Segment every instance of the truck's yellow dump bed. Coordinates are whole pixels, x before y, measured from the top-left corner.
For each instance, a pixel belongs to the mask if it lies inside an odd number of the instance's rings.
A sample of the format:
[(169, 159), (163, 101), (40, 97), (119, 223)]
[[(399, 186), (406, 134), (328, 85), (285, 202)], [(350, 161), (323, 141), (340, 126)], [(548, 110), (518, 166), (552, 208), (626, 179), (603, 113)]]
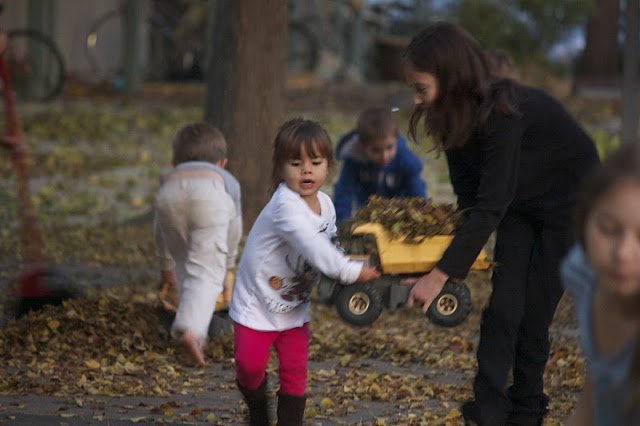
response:
[[(382, 274), (401, 274), (422, 273), (431, 270), (441, 258), (444, 252), (451, 242), (453, 237), (442, 235), (426, 238), (418, 243), (408, 243), (394, 238), (380, 223), (366, 223), (355, 228), (352, 234), (371, 234), (375, 236), (382, 270)], [(484, 248), (470, 268), (476, 270), (487, 270), (491, 265)]]

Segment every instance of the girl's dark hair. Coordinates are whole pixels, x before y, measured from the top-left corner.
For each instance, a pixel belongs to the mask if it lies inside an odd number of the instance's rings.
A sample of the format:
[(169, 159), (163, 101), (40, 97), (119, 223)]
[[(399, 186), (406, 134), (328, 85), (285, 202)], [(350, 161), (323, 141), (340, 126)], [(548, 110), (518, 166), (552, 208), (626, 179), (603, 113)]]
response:
[[(602, 166), (593, 171), (582, 186), (581, 190), (578, 195), (575, 211), (576, 234), (579, 241), (584, 245), (586, 224), (589, 217), (595, 206), (599, 203), (603, 196), (613, 189), (617, 184), (630, 181), (640, 183), (640, 147), (638, 143), (623, 145), (603, 161)], [(625, 403), (625, 410), (624, 414), (630, 417), (640, 415), (640, 344), (636, 344), (628, 377), (626, 382), (631, 388)], [(640, 343), (640, 332), (635, 340)]]
[(424, 29), (411, 40), (404, 54), (405, 63), (417, 71), (431, 73), (438, 81), (438, 94), (432, 105), (417, 104), (410, 117), (409, 130), (410, 137), (415, 141), (419, 122), (423, 119), (426, 133), (434, 138), (437, 150), (464, 146), (474, 133), (484, 134), (488, 131), (487, 124), (489, 116), (493, 110), (506, 115), (518, 115), (515, 93), (515, 82), (497, 79), (491, 75), (485, 55), (479, 43), (469, 34), (461, 28), (449, 22), (438, 22)]
[(302, 146), (311, 158), (323, 157), (328, 161), (329, 170), (333, 165), (333, 152), (331, 139), (323, 127), (319, 124), (313, 121), (301, 118), (294, 118), (281, 125), (275, 138), (273, 150), (272, 167), (272, 181), (271, 192), (275, 191), (277, 187), (282, 180), (282, 171), (286, 163), (293, 159), (300, 159), (301, 150)]
[(624, 144), (610, 155), (603, 161), (602, 165), (591, 172), (584, 182), (578, 194), (575, 210), (575, 227), (577, 239), (584, 244), (585, 240), (585, 231), (587, 220), (593, 209), (603, 196), (621, 182), (630, 180), (640, 182), (640, 145), (635, 144)]

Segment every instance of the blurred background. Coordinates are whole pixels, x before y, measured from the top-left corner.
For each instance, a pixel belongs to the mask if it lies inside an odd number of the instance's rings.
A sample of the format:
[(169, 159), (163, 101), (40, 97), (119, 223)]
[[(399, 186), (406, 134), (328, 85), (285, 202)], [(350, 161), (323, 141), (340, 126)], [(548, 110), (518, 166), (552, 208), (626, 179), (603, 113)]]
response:
[[(359, 112), (371, 105), (397, 107), (401, 133), (406, 133), (412, 98), (402, 76), (402, 53), (412, 35), (428, 24), (442, 19), (457, 22), (476, 37), (498, 63), (497, 72), (548, 91), (560, 100), (592, 136), (602, 157), (623, 142), (637, 142), (638, 130), (639, 1), (622, 0), (9, 0), (1, 2), (0, 28), (9, 34), (9, 46), (4, 55), (12, 80), (24, 151), (0, 144), (0, 320), (0, 324), (10, 323), (11, 285), (35, 259), (26, 248), (36, 246), (39, 260), (56, 267), (51, 282), (65, 280), (89, 295), (111, 294), (119, 307), (137, 306), (132, 317), (146, 319), (148, 328), (156, 322), (158, 272), (151, 229), (154, 194), (162, 175), (171, 169), (171, 139), (177, 128), (190, 121), (206, 120), (221, 128), (229, 144), (229, 169), (242, 183), (245, 233), (268, 198), (271, 145), (277, 126), (289, 117), (304, 116), (322, 123), (334, 141), (354, 127)], [(475, 316), (453, 334), (425, 326), (418, 311), (384, 316), (382, 326), (365, 331), (345, 329), (333, 311), (316, 303), (314, 314), (326, 328), (314, 334), (314, 362), (341, 356), (341, 364), (366, 356), (374, 373), (402, 359), (419, 371), (418, 377), (403, 373), (402, 382), (424, 386), (424, 368), (458, 374), (458, 381), (432, 391), (433, 417), (420, 424), (451, 424), (460, 415), (451, 408), (469, 394), (468, 378), (474, 370), (474, 341), (489, 287), (486, 274), (472, 277)], [(103, 347), (83, 338), (43, 350), (48, 340), (29, 334), (41, 330), (28, 322), (15, 322), (12, 329), (0, 327), (0, 371), (0, 393), (84, 394), (87, 390), (76, 378), (100, 374), (70, 360), (102, 358)], [(582, 386), (584, 372), (575, 335), (575, 321), (569, 305), (565, 303), (552, 328), (554, 346), (548, 370), (552, 401), (549, 425), (561, 425)], [(421, 135), (410, 147), (423, 161), (429, 195), (437, 202), (454, 203), (445, 160), (432, 151), (430, 141)], [(422, 417), (425, 390), (410, 390), (396, 397)], [(173, 392), (176, 388), (131, 376), (138, 394)], [(82, 298), (88, 317), (105, 324), (120, 324), (122, 319), (106, 308), (95, 315), (95, 306)], [(111, 395), (127, 394), (121, 375), (104, 379), (104, 387), (90, 392)], [(57, 370), (40, 367), (44, 355), (73, 372), (61, 392)], [(68, 315), (59, 309), (41, 322), (53, 332)], [(348, 398), (342, 370), (337, 376), (336, 402)], [(139, 341), (139, 323), (116, 333), (131, 341)], [(414, 341), (430, 343), (410, 350), (405, 337), (427, 332), (428, 336)], [(154, 353), (164, 360), (167, 344), (160, 336)], [(332, 407), (315, 405), (319, 416), (336, 417)], [(0, 120), (0, 133), (7, 134), (6, 106)], [(133, 360), (141, 365), (152, 358), (146, 351)], [(166, 375), (150, 365), (145, 376)], [(24, 163), (16, 162), (17, 152), (24, 154)], [(320, 377), (318, 390), (328, 386)], [(324, 189), (331, 195), (331, 178)]]
[[(501, 49), (509, 53), (519, 66), (542, 66), (555, 73), (579, 77), (579, 85), (611, 85), (621, 76), (625, 25), (626, 0), (576, 0), (561, 2), (545, 0), (281, 0), (287, 4), (288, 65), (289, 71), (319, 73), (321, 78), (342, 77), (347, 73), (348, 77), (376, 81), (402, 78), (395, 61), (408, 39), (422, 27), (437, 20), (449, 20), (459, 23), (471, 33), (488, 49)], [(118, 89), (118, 73), (123, 73), (127, 65), (136, 64), (142, 81), (202, 79), (207, 65), (207, 39), (212, 40), (214, 29), (215, 0), (4, 0), (0, 24), (7, 30), (27, 28), (37, 30), (50, 37), (61, 53), (69, 79), (92, 83), (111, 78)], [(244, 5), (251, 7), (252, 0), (244, 0)], [(136, 48), (128, 57), (126, 48)]]

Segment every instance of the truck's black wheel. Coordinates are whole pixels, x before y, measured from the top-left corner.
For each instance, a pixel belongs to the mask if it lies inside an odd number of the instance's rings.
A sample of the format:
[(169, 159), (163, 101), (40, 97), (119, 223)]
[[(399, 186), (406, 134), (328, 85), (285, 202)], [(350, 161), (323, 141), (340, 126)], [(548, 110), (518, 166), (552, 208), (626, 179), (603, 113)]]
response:
[(469, 289), (465, 282), (456, 282), (448, 281), (445, 285), (440, 293), (432, 303), (427, 312), (427, 316), (434, 324), (445, 327), (453, 327), (463, 322), (471, 311), (472, 307), (471, 297)]
[(364, 284), (356, 283), (351, 285), (343, 285), (336, 297), (336, 307), (339, 314), (343, 320), (350, 324), (357, 326), (364, 326), (369, 325), (375, 321), (380, 315), (383, 308), (382, 297), (379, 291), (375, 288), (374, 283), (368, 283)]

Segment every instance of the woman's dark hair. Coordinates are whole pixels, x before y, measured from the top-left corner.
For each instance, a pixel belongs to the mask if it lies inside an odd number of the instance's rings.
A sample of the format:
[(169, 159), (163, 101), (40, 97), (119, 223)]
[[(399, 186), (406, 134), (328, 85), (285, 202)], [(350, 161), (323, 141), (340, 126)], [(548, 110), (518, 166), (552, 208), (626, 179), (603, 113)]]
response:
[[(640, 145), (636, 143), (623, 145), (603, 161), (602, 165), (592, 172), (583, 185), (578, 195), (575, 211), (575, 222), (577, 238), (584, 246), (585, 240), (585, 232), (587, 221), (594, 208), (606, 194), (619, 184), (623, 182), (633, 182), (640, 183)], [(631, 418), (640, 415), (640, 344), (636, 344), (628, 377), (626, 383), (631, 387), (625, 402), (625, 414)], [(630, 300), (633, 310), (637, 309), (638, 303)], [(640, 333), (635, 340), (640, 343)]]
[(303, 146), (308, 156), (314, 158), (323, 157), (327, 160), (329, 169), (333, 167), (333, 152), (331, 139), (323, 127), (319, 124), (313, 121), (301, 118), (294, 118), (281, 125), (275, 138), (273, 149), (272, 166), (272, 181), (271, 192), (275, 191), (277, 187), (282, 180), (282, 171), (286, 163), (293, 159), (300, 159), (301, 149)]
[(409, 131), (411, 138), (415, 141), (419, 122), (423, 119), (426, 133), (435, 138), (436, 148), (443, 149), (464, 146), (475, 131), (482, 135), (487, 132), (487, 122), (490, 114), (494, 110), (507, 115), (518, 115), (514, 90), (514, 82), (494, 78), (490, 73), (486, 57), (479, 43), (469, 34), (461, 28), (449, 22), (438, 22), (424, 29), (411, 40), (404, 54), (405, 64), (419, 72), (426, 72), (434, 75), (438, 83), (438, 94), (432, 105), (419, 104), (415, 106), (410, 118)]

